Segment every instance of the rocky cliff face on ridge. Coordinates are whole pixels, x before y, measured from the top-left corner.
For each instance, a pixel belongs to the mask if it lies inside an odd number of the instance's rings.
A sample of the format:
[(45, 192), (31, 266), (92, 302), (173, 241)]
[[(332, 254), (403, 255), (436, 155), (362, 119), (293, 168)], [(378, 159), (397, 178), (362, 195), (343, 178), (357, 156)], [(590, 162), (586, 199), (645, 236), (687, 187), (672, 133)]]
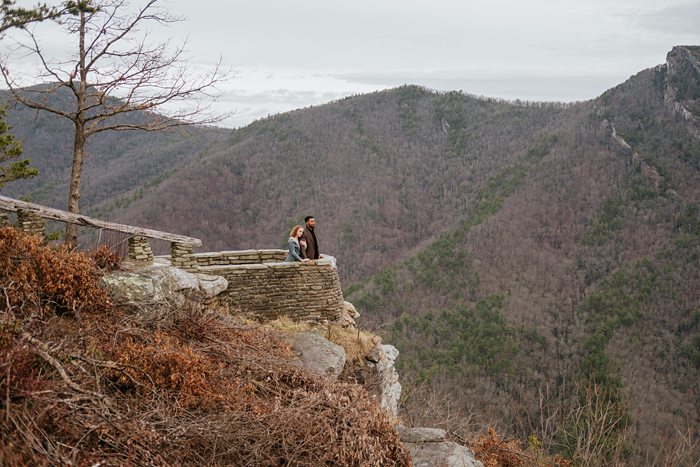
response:
[(700, 139), (700, 46), (694, 46), (682, 47), (678, 46), (673, 48), (667, 55), (666, 67), (667, 75), (664, 97), (665, 102), (686, 121), (692, 135)]

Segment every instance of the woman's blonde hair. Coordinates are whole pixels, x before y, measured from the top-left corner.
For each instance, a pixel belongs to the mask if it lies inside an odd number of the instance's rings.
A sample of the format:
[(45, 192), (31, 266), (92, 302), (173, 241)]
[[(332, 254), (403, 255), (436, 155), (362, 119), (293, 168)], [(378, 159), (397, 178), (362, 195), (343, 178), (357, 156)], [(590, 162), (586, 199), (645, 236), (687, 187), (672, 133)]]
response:
[(296, 225), (292, 230), (290, 233), (290, 237), (295, 238), (297, 238), (297, 231), (303, 227), (300, 225)]

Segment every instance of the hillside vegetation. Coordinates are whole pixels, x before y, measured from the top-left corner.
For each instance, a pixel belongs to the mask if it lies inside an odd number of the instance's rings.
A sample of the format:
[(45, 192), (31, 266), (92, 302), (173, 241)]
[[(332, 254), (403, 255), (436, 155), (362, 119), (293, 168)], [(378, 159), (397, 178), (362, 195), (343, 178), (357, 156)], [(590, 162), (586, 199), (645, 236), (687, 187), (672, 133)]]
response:
[[(157, 167), (119, 172), (138, 151), (121, 149), (125, 140), (113, 140), (114, 158), (101, 159), (100, 185), (110, 196), (85, 191), (85, 207), (108, 218), (203, 238), (205, 250), (279, 246), (306, 213), (317, 216), (320, 250), (337, 256), (345, 294), (363, 314), (360, 324), (380, 330), (401, 351), (400, 370), (407, 387), (403, 413), (418, 424), (447, 427), (457, 433), (490, 423), (500, 431), (591, 465), (618, 462), (634, 465), (692, 465), (700, 456), (700, 359), (700, 112), (700, 71), (697, 47), (674, 47), (664, 65), (645, 70), (593, 100), (569, 105), (505, 102), (457, 93), (437, 93), (413, 86), (359, 96), (262, 120), (236, 131), (205, 130), (181, 141), (169, 134), (156, 137), (194, 151), (168, 161), (167, 154), (155, 149)], [(47, 173), (33, 181), (33, 197), (48, 192), (55, 178)], [(28, 153), (36, 162), (50, 156)], [(19, 129), (26, 124), (19, 118), (11, 122)], [(449, 412), (424, 408), (449, 407)]]
[(87, 255), (44, 247), (37, 236), (27, 236), (12, 228), (0, 228), (0, 290), (5, 299), (0, 302), (0, 394), (0, 464), (5, 465), (355, 465), (410, 465), (411, 461), (390, 420), (361, 386), (312, 375), (290, 363), (291, 351), (276, 332), (242, 322), (220, 311), (191, 303), (181, 307), (122, 309), (111, 304), (105, 290), (98, 286), (98, 263)]
[[(213, 142), (225, 135), (228, 131), (212, 127), (208, 128), (182, 128), (158, 132), (149, 132), (141, 130), (99, 133), (88, 140), (82, 187), (82, 212), (109, 218), (111, 212), (95, 210), (95, 204), (120, 197), (119, 207), (126, 205), (165, 178), (180, 165), (199, 156)], [(8, 185), (2, 192), (7, 196), (28, 196), (32, 201), (58, 208), (66, 208), (73, 144), (73, 126), (70, 121), (14, 103), (8, 110), (8, 124), (13, 127), (11, 131), (23, 144), (23, 153), (32, 160), (32, 165), (40, 170), (40, 177)], [(67, 99), (66, 90), (62, 89), (52, 97), (54, 106), (60, 108), (61, 99)], [(0, 105), (10, 102), (11, 96), (8, 91), (0, 90)], [(129, 118), (142, 121), (145, 116), (137, 113)]]
[[(700, 291), (699, 169), (700, 142), (663, 98), (671, 81), (666, 66), (644, 71), (581, 108), (578, 120), (561, 119), (549, 129), (550, 137), (531, 147), (524, 157), (490, 176), (455, 228), (447, 230), (420, 251), (352, 287), (346, 295), (378, 325), (387, 326), (388, 339), (402, 349), (400, 371), (447, 393), (477, 419), (516, 431), (522, 440), (533, 434), (550, 449), (581, 457), (580, 439), (601, 428), (611, 434), (591, 460), (593, 464), (617, 461), (639, 464), (691, 465), (698, 456), (699, 397)], [(581, 406), (587, 407), (592, 413), (580, 413)], [(684, 449), (686, 458), (675, 457)]]

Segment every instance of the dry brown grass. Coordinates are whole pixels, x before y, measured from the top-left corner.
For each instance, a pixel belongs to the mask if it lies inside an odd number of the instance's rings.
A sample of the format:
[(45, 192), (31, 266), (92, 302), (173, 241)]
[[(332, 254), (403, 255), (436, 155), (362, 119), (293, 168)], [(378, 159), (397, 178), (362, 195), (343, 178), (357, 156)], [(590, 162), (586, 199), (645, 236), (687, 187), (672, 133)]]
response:
[[(388, 418), (362, 387), (315, 376), (288, 364), (289, 348), (277, 338), (277, 332), (237, 320), (218, 311), (192, 304), (172, 310), (167, 321), (154, 321), (149, 315), (108, 308), (108, 302), (93, 302), (91, 307), (75, 307), (76, 313), (57, 313), (38, 295), (27, 295), (28, 299), (12, 299), (0, 310), (0, 464), (14, 465), (95, 465), (170, 465), (174, 464), (243, 465), (410, 465), (410, 460)], [(3, 264), (38, 264), (33, 256), (54, 254), (31, 238), (22, 263), (13, 262), (11, 248), (1, 248)], [(7, 269), (0, 277), (0, 290), (6, 296), (31, 289), (17, 280), (17, 269)], [(54, 263), (44, 274), (31, 275), (36, 268), (23, 268), (24, 278), (43, 288), (61, 264)], [(71, 271), (85, 264), (82, 256), (65, 252), (63, 269)], [(92, 272), (83, 278), (86, 287), (97, 286)]]
[(470, 444), (471, 449), (473, 450), (477, 459), (482, 462), (485, 467), (549, 466), (570, 467), (571, 462), (557, 456), (550, 457), (544, 453), (540, 452), (537, 446), (529, 446), (529, 449), (524, 448), (520, 441), (510, 438), (506, 438), (497, 434), (493, 428), (489, 427), (486, 433), (476, 437)]

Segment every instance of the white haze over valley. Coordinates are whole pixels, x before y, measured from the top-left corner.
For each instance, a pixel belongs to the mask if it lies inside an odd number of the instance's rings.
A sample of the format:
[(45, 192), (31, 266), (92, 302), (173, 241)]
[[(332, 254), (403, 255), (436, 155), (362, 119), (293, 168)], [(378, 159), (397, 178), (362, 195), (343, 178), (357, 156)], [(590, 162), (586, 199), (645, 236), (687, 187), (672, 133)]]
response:
[[(675, 45), (700, 45), (700, 0), (616, 0), (505, 0), (485, 1), (433, 0), (359, 0), (350, 2), (267, 0), (224, 2), (211, 0), (164, 0), (157, 4), (187, 20), (151, 30), (153, 39), (172, 40), (175, 45), (186, 40), (190, 66), (203, 71), (211, 68), (221, 58), (224, 68), (232, 70), (232, 78), (219, 85), (220, 95), (215, 110), (234, 113), (221, 125), (236, 128), (272, 114), (325, 103), (347, 96), (410, 84), (414, 84), (441, 91), (460, 90), (467, 93), (514, 100), (576, 101), (594, 98), (639, 71), (664, 62), (665, 54)], [(74, 47), (56, 31), (42, 25), (45, 43), (58, 52)], [(32, 64), (15, 62), (15, 73), (32, 76)], [(1, 43), (3, 56), (10, 52), (9, 37)], [(18, 5), (31, 5), (36, 2), (18, 1)], [(131, 1), (132, 6), (141, 6), (145, 2)]]

